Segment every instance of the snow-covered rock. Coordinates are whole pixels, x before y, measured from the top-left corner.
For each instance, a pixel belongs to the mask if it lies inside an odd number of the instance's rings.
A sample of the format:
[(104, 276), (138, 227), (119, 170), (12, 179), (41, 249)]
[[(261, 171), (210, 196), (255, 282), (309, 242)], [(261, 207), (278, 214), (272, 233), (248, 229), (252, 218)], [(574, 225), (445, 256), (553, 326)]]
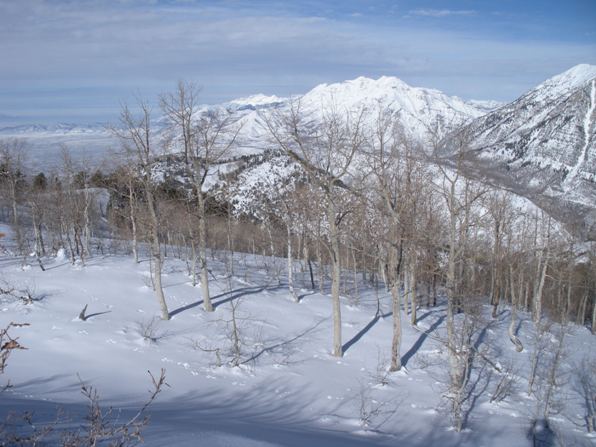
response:
[(379, 108), (390, 111), (399, 121), (409, 135), (419, 141), (424, 142), (435, 125), (439, 124), (443, 130), (453, 130), (472, 119), (483, 115), (484, 111), (480, 108), (468, 103), (457, 97), (451, 97), (436, 89), (413, 87), (396, 77), (384, 76), (376, 80), (364, 77), (339, 83), (319, 85), (300, 98), (301, 104), (304, 108), (316, 114), (326, 109), (334, 108), (340, 112), (357, 110), (365, 108), (367, 112), (367, 123), (372, 126), (376, 119)]
[(547, 80), (514, 101), (477, 119), (458, 130), (444, 140), (443, 147), (449, 153), (454, 153), (464, 140), (470, 168), (520, 193), (533, 198), (552, 214), (567, 219), (569, 224), (584, 237), (596, 238), (596, 113), (596, 66), (581, 64)]

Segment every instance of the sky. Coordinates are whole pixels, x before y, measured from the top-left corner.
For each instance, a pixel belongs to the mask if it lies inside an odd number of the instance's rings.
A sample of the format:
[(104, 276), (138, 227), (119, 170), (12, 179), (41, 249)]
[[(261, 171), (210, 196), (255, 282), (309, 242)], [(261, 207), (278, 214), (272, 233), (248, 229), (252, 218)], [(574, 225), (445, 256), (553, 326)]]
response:
[(73, 122), (80, 123), (115, 121), (122, 104), (138, 96), (156, 104), (158, 94), (174, 90), (178, 80), (190, 80), (201, 86), (201, 102), (211, 104), (259, 93), (283, 96), (305, 93), (319, 84), (363, 77), (397, 76), (411, 85), (435, 88), (466, 99), (511, 100), (546, 79), (580, 63), (596, 64), (596, 0), (529, 0), (457, 1), (367, 0), (293, 1), (273, 0), (0, 0), (0, 124)]

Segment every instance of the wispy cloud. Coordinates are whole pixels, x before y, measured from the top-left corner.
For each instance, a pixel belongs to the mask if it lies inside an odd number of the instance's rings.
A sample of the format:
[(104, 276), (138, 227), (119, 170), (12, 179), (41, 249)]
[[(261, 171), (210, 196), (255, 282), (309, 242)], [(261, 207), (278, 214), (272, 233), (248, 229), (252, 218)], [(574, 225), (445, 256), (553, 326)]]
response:
[(408, 15), (413, 16), (439, 17), (458, 16), (473, 16), (477, 14), (477, 11), (473, 10), (461, 10), (439, 9), (417, 9), (409, 11)]
[(44, 113), (48, 115), (60, 113), (105, 117), (116, 112), (120, 100), (137, 91), (147, 98), (168, 90), (181, 78), (195, 81), (203, 86), (202, 101), (218, 102), (259, 92), (282, 96), (305, 92), (319, 83), (339, 81), (360, 76), (395, 75), (414, 85), (432, 87), (467, 98), (511, 99), (545, 78), (580, 62), (596, 63), (596, 46), (595, 42), (543, 41), (482, 33), (476, 23), (484, 14), (478, 13), (465, 30), (443, 27), (451, 20), (404, 20), (397, 16), (389, 17), (381, 11), (371, 20), (371, 11), (353, 3), (345, 7), (344, 16), (326, 10), (328, 3), (309, 1), (309, 10), (284, 9), (286, 5), (275, 0), (256, 0), (248, 6), (245, 2), (229, 0), (225, 2), (163, 0), (154, 5), (138, 0), (111, 1), (107, 0), (22, 0), (18, 2), (0, 2), (0, 112), (11, 114)]

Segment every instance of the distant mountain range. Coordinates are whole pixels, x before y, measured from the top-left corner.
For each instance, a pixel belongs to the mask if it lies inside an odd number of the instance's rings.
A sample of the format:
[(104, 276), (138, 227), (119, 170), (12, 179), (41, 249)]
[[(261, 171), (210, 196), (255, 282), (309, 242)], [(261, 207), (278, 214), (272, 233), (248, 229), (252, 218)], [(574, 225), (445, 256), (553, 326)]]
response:
[[(508, 104), (491, 101), (465, 101), (433, 89), (413, 87), (395, 77), (382, 77), (376, 80), (363, 77), (339, 83), (321, 84), (304, 95), (287, 98), (260, 94), (234, 100), (224, 104), (199, 107), (197, 115), (217, 109), (227, 109), (241, 123), (240, 146), (234, 155), (259, 155), (270, 145), (262, 118), (275, 110), (283, 110), (299, 101), (302, 110), (316, 120), (326, 108), (333, 107), (339, 111), (367, 108), (365, 119), (371, 125), (376, 118), (375, 112), (381, 107), (399, 121), (408, 135), (423, 145), (427, 143), (431, 131), (438, 128), (444, 137), (440, 145), (440, 154), (452, 164), (456, 152), (465, 147), (466, 170), (469, 174), (525, 196), (560, 220), (581, 237), (596, 240), (596, 145), (594, 135), (596, 131), (596, 66), (582, 64), (550, 79)], [(32, 125), (0, 128), (0, 137), (25, 137), (33, 148), (33, 161), (38, 167), (57, 164), (56, 155), (64, 144), (72, 148), (74, 157), (80, 154), (98, 161), (107, 154), (107, 148), (116, 148), (119, 144), (103, 124), (80, 125), (60, 124), (52, 126)], [(163, 120), (157, 117), (156, 126), (158, 131), (163, 128)], [(259, 157), (264, 164), (267, 158)]]
[[(393, 114), (402, 124), (405, 130), (416, 139), (424, 139), (429, 127), (439, 123), (445, 129), (452, 130), (502, 104), (494, 101), (465, 101), (457, 97), (451, 97), (435, 89), (412, 87), (395, 77), (384, 76), (376, 80), (364, 77), (339, 83), (321, 84), (305, 94), (288, 98), (260, 94), (233, 100), (223, 104), (200, 106), (195, 115), (199, 115), (217, 109), (224, 109), (230, 111), (242, 126), (241, 139), (247, 146), (243, 152), (262, 149), (265, 133), (262, 118), (272, 110), (288, 108), (291, 103), (300, 102), (301, 110), (315, 117), (321, 115), (321, 111), (332, 106), (339, 111), (365, 108), (370, 112), (375, 112), (381, 108)], [(11, 137), (30, 138), (36, 141), (45, 137), (55, 139), (63, 137), (67, 145), (71, 138), (79, 138), (84, 135), (108, 137), (110, 133), (105, 124), (101, 123), (82, 125), (61, 123), (52, 125), (35, 124), (0, 127), (0, 137)], [(156, 128), (161, 130), (163, 121), (160, 117), (155, 117)], [(376, 118), (376, 113), (369, 113), (367, 118), (371, 121)]]
[(0, 135), (14, 135), (45, 134), (60, 135), (74, 133), (104, 133), (108, 132), (106, 123), (84, 124), (85, 125), (70, 123), (58, 123), (50, 125), (36, 124), (26, 124), (10, 126), (0, 127)]

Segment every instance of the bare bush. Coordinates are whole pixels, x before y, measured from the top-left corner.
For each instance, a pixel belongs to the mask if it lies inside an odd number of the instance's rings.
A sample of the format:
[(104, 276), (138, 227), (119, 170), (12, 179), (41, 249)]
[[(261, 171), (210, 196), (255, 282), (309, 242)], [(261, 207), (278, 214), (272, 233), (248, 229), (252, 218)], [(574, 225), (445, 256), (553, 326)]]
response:
[(383, 408), (386, 403), (378, 401), (371, 396), (371, 392), (369, 388), (362, 386), (359, 392), (359, 420), (362, 427), (366, 429), (377, 427), (376, 421), (381, 416)]
[(41, 444), (60, 445), (64, 447), (80, 447), (106, 445), (112, 447), (131, 447), (143, 443), (142, 432), (150, 422), (147, 410), (165, 386), (169, 386), (166, 381), (165, 370), (161, 369), (160, 374), (157, 378), (148, 370), (152, 383), (148, 398), (142, 407), (131, 418), (124, 422), (120, 422), (120, 412), (111, 407), (104, 409), (100, 403), (100, 395), (96, 388), (81, 382), (81, 392), (87, 402), (87, 415), (84, 421), (75, 428), (62, 429), (61, 426), (72, 427), (72, 422), (65, 416), (63, 411), (59, 410), (54, 421), (50, 423), (38, 424), (33, 420), (33, 412), (27, 411), (20, 414), (11, 413), (0, 426), (0, 446), (37, 446)]
[[(63, 410), (59, 410), (54, 421), (50, 423), (38, 424), (33, 419), (34, 414), (30, 411), (9, 414), (5, 420), (0, 422), (0, 446), (37, 446), (41, 444), (60, 445), (67, 447), (79, 447), (104, 445), (117, 447), (128, 447), (138, 445), (143, 442), (142, 431), (149, 423), (147, 410), (165, 386), (170, 386), (166, 381), (165, 371), (163, 367), (157, 377), (148, 371), (152, 384), (148, 398), (143, 405), (131, 418), (124, 422), (120, 422), (120, 412), (111, 407), (104, 410), (101, 405), (99, 393), (96, 388), (86, 384), (81, 380), (81, 392), (87, 402), (87, 418), (75, 429), (60, 429), (61, 425), (73, 426), (64, 416)], [(9, 334), (9, 329), (28, 326), (28, 324), (11, 323), (0, 331), (0, 374), (4, 373), (9, 357), (14, 350), (25, 349), (18, 341)], [(11, 386), (8, 384), (3, 387), (2, 391)]]
[(111, 406), (106, 410), (102, 409), (98, 391), (94, 387), (84, 384), (81, 380), (81, 392), (88, 404), (88, 414), (86, 419), (87, 423), (83, 424), (79, 430), (62, 433), (62, 444), (66, 447), (72, 447), (95, 446), (105, 442), (113, 446), (130, 446), (139, 444), (143, 442), (141, 433), (150, 420), (145, 412), (165, 386), (169, 386), (166, 381), (165, 370), (162, 368), (157, 378), (148, 370), (152, 383), (152, 387), (149, 391), (149, 397), (145, 403), (132, 418), (122, 424), (118, 420), (118, 415)]
[(19, 301), (26, 305), (30, 305), (36, 302), (43, 300), (45, 296), (37, 293), (35, 285), (28, 284), (23, 288), (18, 288), (12, 285), (5, 281), (0, 282), (0, 296), (9, 301)]
[[(18, 342), (18, 338), (14, 338), (9, 334), (9, 330), (12, 328), (24, 327), (30, 325), (26, 323), (17, 323), (11, 322), (4, 328), (0, 330), (0, 374), (4, 373), (5, 369), (7, 365), (7, 361), (11, 354), (15, 350), (20, 350), (27, 349)], [(11, 385), (7, 384), (2, 389), (2, 391), (9, 387)]]
[(240, 299), (230, 301), (230, 313), (228, 318), (223, 317), (213, 321), (213, 323), (223, 323), (225, 336), (225, 340), (221, 346), (214, 345), (204, 346), (196, 341), (191, 341), (194, 348), (205, 352), (213, 352), (216, 356), (216, 366), (222, 366), (224, 362), (230, 366), (235, 367), (246, 366), (250, 364), (254, 365), (255, 361), (259, 356), (255, 354), (255, 348), (262, 347), (260, 326), (255, 325), (251, 334), (246, 327), (248, 322), (259, 322), (248, 315), (244, 315), (239, 312), (241, 301)]
[(512, 361), (502, 367), (499, 379), (491, 396), (490, 402), (500, 402), (510, 396), (514, 390), (517, 380), (517, 371)]
[(149, 320), (140, 321), (136, 323), (138, 332), (141, 337), (147, 342), (152, 343), (156, 343), (170, 335), (168, 331), (161, 330), (160, 325), (161, 319), (154, 317)]
[(377, 357), (377, 364), (374, 372), (372, 376), (373, 383), (383, 386), (389, 385), (389, 378), (390, 374), (389, 363), (385, 357), (379, 349)]
[(198, 340), (194, 339), (190, 339), (190, 345), (192, 349), (196, 350), (215, 354), (216, 361), (215, 362), (215, 366), (219, 368), (223, 365), (222, 361), (221, 350), (219, 347), (206, 347), (201, 344)]
[(585, 404), (585, 418), (586, 428), (589, 433), (596, 431), (596, 359), (587, 360), (585, 357), (576, 369), (580, 387), (580, 392)]

